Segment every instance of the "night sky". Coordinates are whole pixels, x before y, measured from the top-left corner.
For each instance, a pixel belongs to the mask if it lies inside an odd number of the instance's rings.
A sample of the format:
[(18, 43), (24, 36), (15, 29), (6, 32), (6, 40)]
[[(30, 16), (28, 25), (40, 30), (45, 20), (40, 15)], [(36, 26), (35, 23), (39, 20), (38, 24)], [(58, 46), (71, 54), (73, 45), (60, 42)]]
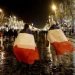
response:
[(46, 22), (49, 14), (51, 12), (49, 8), (49, 7), (51, 4), (52, 0), (0, 0), (0, 7), (3, 8), (4, 12), (7, 14), (13, 14), (19, 17), (25, 21), (26, 22), (32, 23), (30, 22), (32, 22), (37, 25), (45, 25)]

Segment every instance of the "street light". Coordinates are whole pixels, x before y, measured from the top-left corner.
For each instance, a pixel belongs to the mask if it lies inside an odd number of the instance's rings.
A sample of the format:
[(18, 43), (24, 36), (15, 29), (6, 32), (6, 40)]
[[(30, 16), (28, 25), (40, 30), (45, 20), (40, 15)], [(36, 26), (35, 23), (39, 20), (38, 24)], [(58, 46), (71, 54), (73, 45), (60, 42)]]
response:
[(57, 9), (55, 4), (52, 5), (52, 9), (55, 13), (56, 9)]
[(0, 11), (2, 14), (3, 11), (0, 7)]
[(3, 10), (0, 8), (0, 24), (3, 22), (4, 14)]
[(52, 9), (54, 12), (56, 17), (56, 9), (57, 9), (55, 4), (52, 4)]
[(2, 9), (0, 7), (0, 16), (4, 16), (4, 13)]
[(56, 20), (57, 22), (57, 16), (56, 12), (57, 8), (55, 4), (52, 4), (52, 7), (51, 7), (54, 12)]

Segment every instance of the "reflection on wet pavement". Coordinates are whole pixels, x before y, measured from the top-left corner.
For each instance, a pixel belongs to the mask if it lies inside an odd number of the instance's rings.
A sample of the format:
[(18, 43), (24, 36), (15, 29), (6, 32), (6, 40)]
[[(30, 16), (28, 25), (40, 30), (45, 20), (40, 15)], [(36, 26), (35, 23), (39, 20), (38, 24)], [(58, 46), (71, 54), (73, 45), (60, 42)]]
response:
[[(21, 63), (18, 62), (13, 54), (13, 51), (12, 54), (9, 50), (9, 52), (7, 51), (0, 51), (0, 75), (32, 75), (30, 74), (26, 74), (26, 69), (27, 69), (25, 64)], [(27, 73), (30, 73), (30, 71), (27, 71)]]
[(16, 66), (17, 62), (15, 57), (14, 56), (14, 55), (9, 52), (5, 51), (0, 51), (0, 75), (17, 75), (12, 73), (15, 73), (13, 72), (16, 68)]
[[(37, 65), (34, 65), (35, 67), (30, 69), (30, 70), (27, 71), (27, 74), (26, 73), (26, 69), (27, 69), (23, 63), (21, 64), (18, 62), (17, 61), (14, 55), (13, 56), (13, 51), (12, 53), (9, 51), (10, 52), (6, 51), (0, 51), (0, 75), (36, 75), (40, 75), (38, 70), (36, 71), (36, 67), (35, 69), (36, 66), (38, 65), (40, 67), (37, 63)], [(65, 75), (64, 72), (54, 72), (54, 74), (52, 74), (52, 72), (51, 70), (51, 74), (45, 74), (46, 75)], [(33, 74), (30, 74), (32, 69), (33, 70), (34, 70), (36, 74), (34, 74), (34, 71)], [(67, 73), (67, 75), (72, 75), (72, 71), (71, 73)], [(43, 74), (41, 74), (41, 75), (45, 75)], [(45, 66), (46, 66), (46, 65), (45, 64)], [(43, 67), (44, 69), (44, 66)], [(44, 72), (44, 71), (43, 70), (43, 72)]]
[[(61, 72), (56, 72), (58, 69), (57, 68), (55, 69), (55, 67), (54, 68), (51, 68), (51, 71), (49, 70), (51, 72), (51, 74), (44, 74), (45, 71), (48, 69), (49, 66), (48, 63), (47, 63), (47, 65), (42, 63), (42, 70), (43, 72), (41, 74), (39, 74), (39, 71), (36, 72), (36, 70), (35, 70), (36, 68), (32, 68), (27, 71), (27, 74), (26, 74), (26, 70), (27, 68), (26, 68), (26, 65), (24, 65), (23, 63), (22, 64), (20, 63), (16, 60), (15, 56), (13, 54), (12, 48), (10, 44), (8, 45), (8, 44), (5, 44), (5, 50), (0, 50), (0, 75), (73, 75), (73, 71), (68, 68), (66, 68), (66, 70), (63, 67), (59, 67), (59, 70), (61, 68), (62, 69)], [(35, 71), (35, 74), (31, 74), (31, 71)], [(41, 67), (38, 65), (38, 68)], [(43, 71), (44, 68), (47, 68)], [(56, 71), (52, 70), (55, 69)], [(37, 66), (36, 64), (35, 67)], [(34, 72), (32, 72), (32, 73), (34, 73)], [(53, 72), (55, 73), (53, 74)], [(47, 67), (48, 64), (48, 67)], [(10, 45), (10, 46), (9, 45)], [(48, 72), (48, 71), (47, 71)], [(36, 74), (37, 73), (37, 74)]]

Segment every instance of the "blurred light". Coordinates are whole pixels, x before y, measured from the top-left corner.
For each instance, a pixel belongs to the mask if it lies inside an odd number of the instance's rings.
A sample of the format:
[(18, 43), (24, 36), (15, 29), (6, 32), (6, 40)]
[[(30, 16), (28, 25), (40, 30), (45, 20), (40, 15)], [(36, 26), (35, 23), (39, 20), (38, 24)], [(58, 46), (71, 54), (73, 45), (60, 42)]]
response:
[(5, 56), (5, 52), (1, 52), (1, 59), (5, 59), (4, 54)]
[(0, 7), (0, 12), (4, 12), (3, 11)]
[(33, 22), (32, 25), (33, 27)]
[(32, 27), (33, 26), (29, 25), (29, 28), (32, 29)]
[(55, 4), (52, 5), (52, 10), (55, 11), (57, 10), (55, 9), (57, 9)]
[(51, 18), (50, 14), (49, 16), (49, 20)]

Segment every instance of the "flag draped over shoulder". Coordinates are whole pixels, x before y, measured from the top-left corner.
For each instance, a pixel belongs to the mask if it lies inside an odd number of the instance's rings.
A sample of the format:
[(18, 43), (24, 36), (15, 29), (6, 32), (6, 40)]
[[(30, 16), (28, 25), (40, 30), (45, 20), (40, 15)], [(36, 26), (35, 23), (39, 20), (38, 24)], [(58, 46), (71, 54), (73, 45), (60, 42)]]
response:
[(51, 29), (53, 30), (49, 30), (48, 33), (47, 37), (49, 41), (53, 46), (55, 48), (57, 56), (58, 55), (63, 55), (61, 54), (72, 52), (73, 48), (72, 43), (69, 41), (68, 41), (67, 37), (66, 37), (61, 29)]
[(20, 62), (23, 62), (29, 64), (33, 64), (35, 60), (39, 60), (39, 57), (38, 50), (37, 50), (35, 42), (34, 37), (32, 34), (24, 33), (19, 33), (19, 34), (15, 40), (13, 50), (16, 57)]

